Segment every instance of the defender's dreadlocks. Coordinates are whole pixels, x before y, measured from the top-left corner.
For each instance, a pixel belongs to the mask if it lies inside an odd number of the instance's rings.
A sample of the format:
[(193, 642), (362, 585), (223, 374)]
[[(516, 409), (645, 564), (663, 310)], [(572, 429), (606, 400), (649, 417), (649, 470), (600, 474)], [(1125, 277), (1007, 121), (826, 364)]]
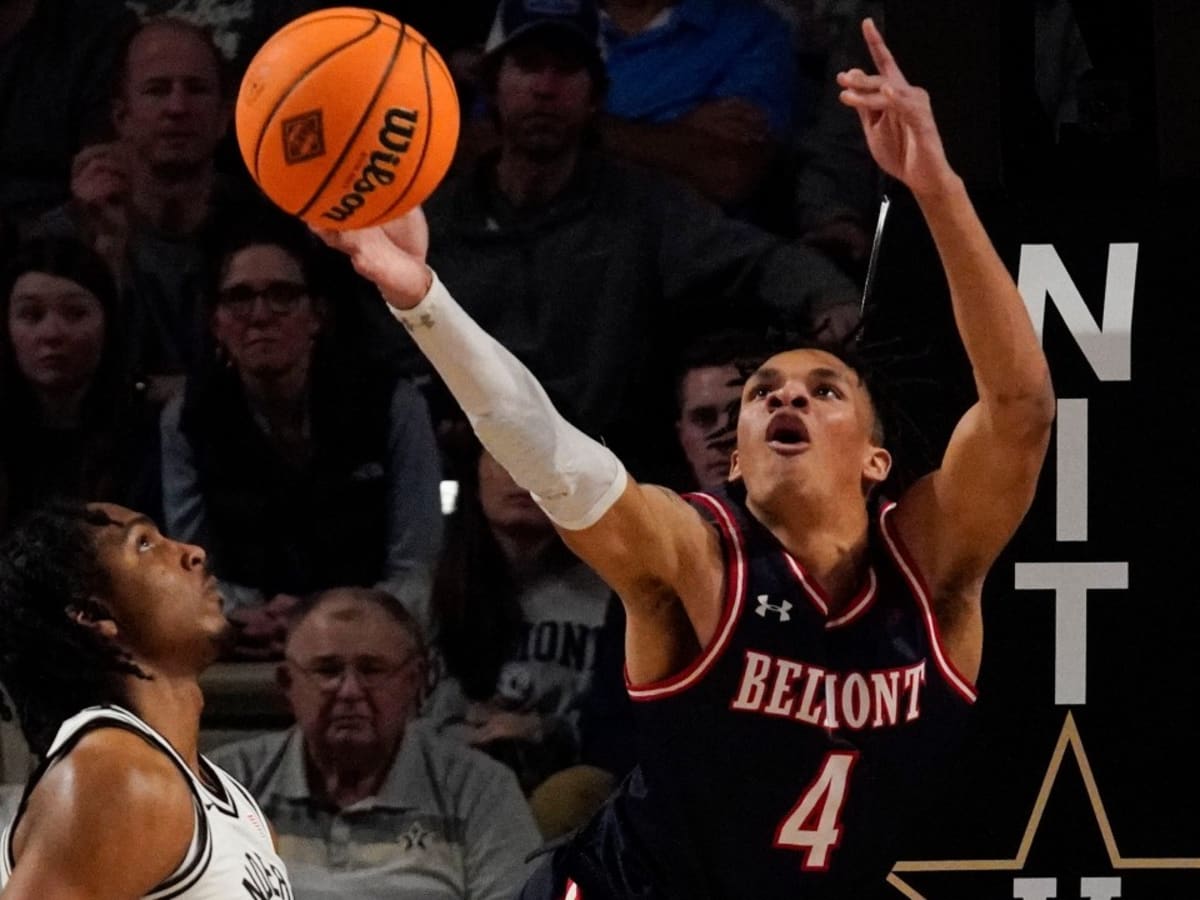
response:
[[(110, 586), (108, 574), (98, 562), (94, 531), (114, 523), (104, 512), (59, 500), (30, 514), (0, 545), (0, 682), (8, 693), (29, 746), (38, 757), (44, 757), (61, 722), (83, 709), (95, 704), (126, 703), (120, 675), (147, 677), (123, 650), (74, 617), (99, 619), (111, 617), (95, 598), (105, 596)], [(0, 716), (10, 720), (14, 713), (0, 700)]]

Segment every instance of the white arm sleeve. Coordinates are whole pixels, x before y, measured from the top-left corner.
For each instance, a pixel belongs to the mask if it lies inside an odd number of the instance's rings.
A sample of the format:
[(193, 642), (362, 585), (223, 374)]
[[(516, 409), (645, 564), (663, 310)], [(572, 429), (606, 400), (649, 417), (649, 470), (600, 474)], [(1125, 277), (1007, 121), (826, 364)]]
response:
[(402, 311), (389, 306), (440, 375), (467, 416), (482, 444), (522, 488), (526, 489), (556, 525), (568, 530), (580, 530), (593, 524), (617, 501), (627, 484), (627, 474), (620, 460), (608, 449), (563, 419), (530, 371), (465, 313), (435, 275), (429, 292), (415, 307)]

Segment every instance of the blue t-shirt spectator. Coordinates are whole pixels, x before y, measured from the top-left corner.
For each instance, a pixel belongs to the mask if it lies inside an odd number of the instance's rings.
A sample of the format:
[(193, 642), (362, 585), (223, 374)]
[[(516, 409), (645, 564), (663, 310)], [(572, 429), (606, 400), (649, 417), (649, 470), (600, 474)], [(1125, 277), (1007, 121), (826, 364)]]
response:
[(643, 31), (628, 36), (607, 19), (604, 26), (610, 84), (607, 97), (607, 112), (622, 118), (651, 123), (671, 122), (704, 102), (724, 98), (740, 98), (760, 106), (767, 115), (771, 134), (785, 135), (795, 116), (796, 88), (795, 61), (788, 24), (769, 9), (747, 0), (680, 0)]

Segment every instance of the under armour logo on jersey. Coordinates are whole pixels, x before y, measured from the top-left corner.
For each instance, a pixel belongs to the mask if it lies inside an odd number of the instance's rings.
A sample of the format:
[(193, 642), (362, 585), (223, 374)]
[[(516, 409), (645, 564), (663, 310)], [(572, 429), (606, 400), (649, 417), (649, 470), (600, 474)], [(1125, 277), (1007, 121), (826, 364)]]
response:
[(775, 613), (779, 616), (779, 622), (786, 622), (790, 620), (790, 610), (794, 607), (791, 602), (784, 600), (778, 604), (773, 604), (769, 602), (769, 597), (766, 593), (757, 596), (758, 606), (755, 611), (759, 616), (765, 618), (768, 611)]

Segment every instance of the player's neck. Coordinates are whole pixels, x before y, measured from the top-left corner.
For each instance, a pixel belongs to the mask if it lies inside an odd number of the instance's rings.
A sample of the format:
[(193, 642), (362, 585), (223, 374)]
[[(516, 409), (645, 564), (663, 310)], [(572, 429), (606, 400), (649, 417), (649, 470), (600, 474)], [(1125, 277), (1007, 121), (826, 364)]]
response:
[(204, 697), (195, 676), (182, 677), (147, 670), (151, 679), (127, 677), (125, 683), (127, 695), (133, 712), (167, 740), (193, 771), (199, 776), (199, 726)]
[(836, 612), (857, 594), (866, 575), (868, 552), (869, 520), (866, 507), (855, 497), (849, 502), (839, 502), (833, 497), (821, 497), (760, 508), (748, 499), (749, 509), (819, 585), (832, 602), (831, 612)]

